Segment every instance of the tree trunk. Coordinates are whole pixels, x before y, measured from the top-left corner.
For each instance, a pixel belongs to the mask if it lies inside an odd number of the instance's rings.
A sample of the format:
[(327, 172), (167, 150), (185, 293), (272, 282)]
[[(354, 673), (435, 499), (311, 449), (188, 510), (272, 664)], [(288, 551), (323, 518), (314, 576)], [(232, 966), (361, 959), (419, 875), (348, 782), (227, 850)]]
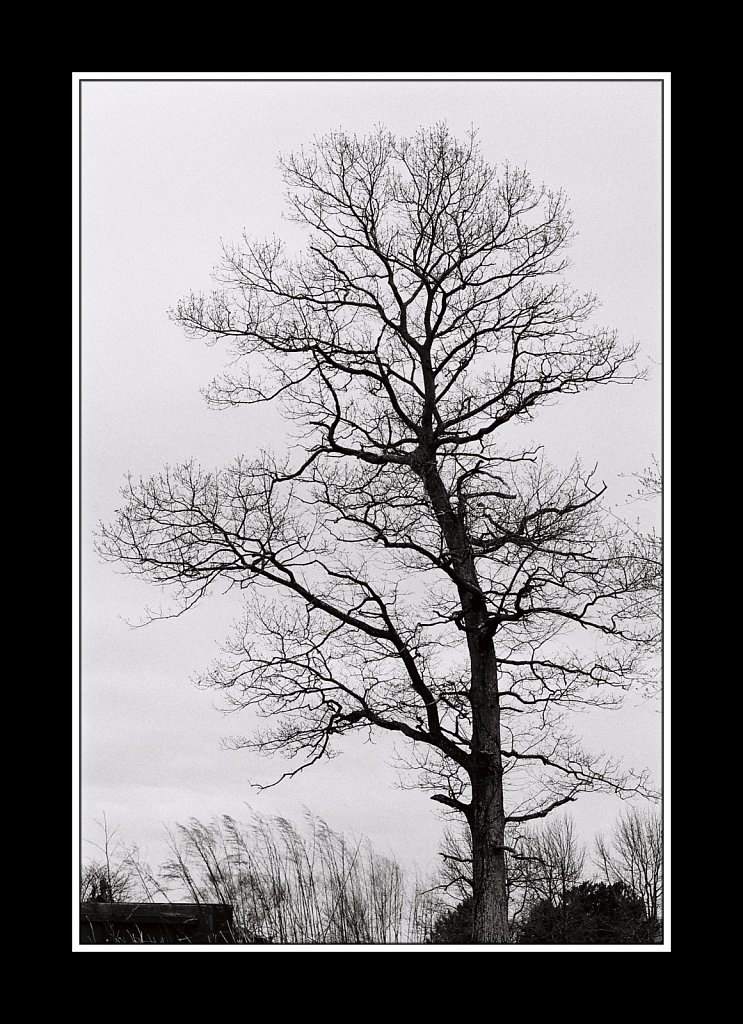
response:
[(500, 747), (500, 714), (496, 662), (492, 641), (482, 636), (471, 648), (473, 673), (472, 678), (473, 741), (472, 748), (473, 763), (471, 773), (472, 795), (468, 818), (472, 836), (473, 864), (473, 940), (478, 943), (505, 943), (509, 941), (508, 906), (504, 842), (505, 838), (505, 818), (502, 781), (503, 777)]
[[(502, 800), (498, 800), (496, 790), (500, 786), (483, 779), (482, 786), (473, 786), (473, 796), (470, 815), (470, 827), (472, 835), (473, 875), (473, 941), (477, 943), (501, 944), (509, 942), (508, 909)], [(499, 804), (500, 812), (493, 812)], [(481, 790), (476, 797), (474, 789)]]
[(498, 671), (486, 600), (479, 583), (474, 557), (461, 512), (453, 508), (447, 491), (437, 469), (435, 458), (421, 463), (419, 469), (445, 540), (453, 565), (462, 582), (458, 584), (463, 623), (467, 636), (471, 670), (470, 699), (472, 711), (472, 740), (469, 772), (472, 794), (467, 816), (472, 836), (473, 862), (473, 940), (478, 943), (507, 943), (509, 939), (506, 874), (504, 843), (505, 817), (503, 798)]

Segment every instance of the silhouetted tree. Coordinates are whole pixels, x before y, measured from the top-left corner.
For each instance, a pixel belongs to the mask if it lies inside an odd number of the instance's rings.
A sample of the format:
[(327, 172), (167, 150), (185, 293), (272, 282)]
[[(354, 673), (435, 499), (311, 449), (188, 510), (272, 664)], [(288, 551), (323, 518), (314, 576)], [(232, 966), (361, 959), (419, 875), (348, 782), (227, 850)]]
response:
[(118, 828), (111, 828), (104, 813), (102, 819), (96, 823), (100, 831), (100, 842), (88, 841), (100, 854), (100, 858), (84, 862), (80, 867), (80, 902), (90, 901), (110, 903), (115, 902), (126, 902), (135, 892), (136, 886), (127, 852), (123, 850), (118, 834)]
[(600, 507), (604, 486), (577, 462), (567, 470), (552, 469), (538, 450), (516, 445), (508, 429), (561, 397), (636, 377), (635, 347), (621, 348), (613, 331), (590, 326), (597, 299), (573, 291), (561, 280), (573, 227), (564, 194), (533, 185), (526, 172), (507, 166), (498, 171), (484, 160), (473, 137), (461, 144), (439, 125), (400, 141), (382, 129), (363, 139), (337, 131), (283, 161), (291, 217), (310, 232), (306, 254), (290, 259), (277, 239), (226, 248), (212, 295), (191, 295), (173, 313), (187, 333), (232, 345), (234, 372), (215, 381), (207, 395), (215, 407), (278, 401), (296, 432), (290, 454), (241, 458), (219, 473), (186, 464), (128, 485), (117, 521), (102, 530), (101, 553), (155, 584), (171, 587), (183, 612), (219, 582), (244, 590), (248, 606), (243, 626), (205, 682), (223, 690), (232, 707), (255, 709), (275, 726), (241, 745), (302, 758), (289, 776), (331, 754), (339, 737), (351, 731), (387, 731), (410, 742), (410, 765), (436, 801), (463, 814), (471, 833), (474, 934), (479, 942), (508, 941), (505, 826), (543, 817), (589, 789), (644, 792), (645, 780), (582, 748), (566, 727), (567, 712), (619, 701), (621, 693), (642, 671), (643, 646), (651, 639), (642, 619), (649, 573), (634, 537)]
[(150, 868), (141, 859), (139, 850), (136, 845), (126, 845), (121, 842), (118, 827), (111, 828), (105, 812), (97, 823), (100, 831), (100, 842), (86, 838), (85, 843), (97, 850), (99, 855), (95, 858), (84, 861), (80, 866), (80, 902), (92, 901), (103, 902), (154, 901), (155, 897), (164, 894), (162, 887)]

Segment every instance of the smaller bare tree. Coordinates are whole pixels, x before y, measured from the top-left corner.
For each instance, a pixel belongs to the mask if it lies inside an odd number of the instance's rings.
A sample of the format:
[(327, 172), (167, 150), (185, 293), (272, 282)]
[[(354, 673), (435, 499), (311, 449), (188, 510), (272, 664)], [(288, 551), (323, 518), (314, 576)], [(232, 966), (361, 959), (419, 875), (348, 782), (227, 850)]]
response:
[[(549, 821), (539, 828), (533, 826), (515, 837), (515, 845), (509, 861), (512, 929), (529, 912), (536, 903), (546, 901), (566, 915), (568, 911), (567, 893), (582, 880), (586, 854), (585, 845), (578, 840), (572, 818), (566, 815)], [(562, 929), (567, 932), (567, 916)]]
[(105, 812), (96, 824), (100, 830), (100, 841), (85, 840), (99, 853), (95, 858), (82, 862), (80, 869), (80, 902), (92, 901), (109, 903), (114, 902), (154, 902), (156, 896), (163, 896), (167, 899), (166, 893), (148, 865), (143, 862), (137, 845), (124, 845), (119, 836), (119, 827), (110, 827)]
[(531, 884), (539, 899), (549, 899), (552, 903), (564, 897), (568, 890), (579, 883), (582, 878), (585, 860), (585, 846), (577, 840), (573, 819), (569, 816), (564, 816), (550, 821), (538, 830), (534, 828), (524, 833), (521, 839), (521, 861), (531, 865)]
[(81, 865), (80, 878), (80, 902), (92, 901), (109, 903), (114, 902), (126, 902), (133, 892), (134, 884), (131, 874), (124, 862), (125, 857), (118, 834), (118, 828), (111, 828), (104, 812), (101, 821), (95, 821), (101, 833), (99, 842), (87, 841), (99, 853), (96, 858)]
[(601, 835), (597, 837), (595, 845), (595, 862), (608, 883), (622, 882), (638, 897), (643, 900), (648, 921), (658, 926), (662, 918), (663, 896), (663, 826), (660, 814), (654, 811), (642, 811), (634, 809), (622, 815), (613, 833), (608, 839)]

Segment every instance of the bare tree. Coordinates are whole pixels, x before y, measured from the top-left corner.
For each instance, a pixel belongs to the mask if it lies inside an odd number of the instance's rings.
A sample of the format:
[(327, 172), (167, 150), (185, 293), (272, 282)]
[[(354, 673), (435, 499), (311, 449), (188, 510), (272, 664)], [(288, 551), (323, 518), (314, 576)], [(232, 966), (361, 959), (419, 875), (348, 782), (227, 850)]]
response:
[(661, 816), (658, 812), (633, 809), (621, 816), (618, 824), (609, 838), (598, 836), (595, 845), (595, 862), (608, 883), (622, 882), (634, 895), (643, 900), (648, 921), (656, 925), (660, 922), (662, 914), (663, 888), (663, 828)]
[(100, 831), (100, 841), (86, 840), (87, 844), (99, 852), (96, 856), (83, 862), (80, 866), (80, 902), (93, 901), (102, 902), (153, 901), (154, 895), (162, 892), (161, 887), (148, 867), (142, 861), (137, 847), (124, 845), (120, 839), (118, 827), (111, 827), (105, 813), (96, 823)]
[(522, 840), (523, 851), (539, 868), (533, 875), (533, 884), (540, 899), (548, 899), (553, 903), (564, 897), (568, 890), (579, 883), (582, 879), (585, 860), (585, 848), (576, 837), (574, 824), (570, 816), (561, 816), (537, 829), (532, 829), (525, 834)]
[(291, 217), (310, 232), (306, 254), (291, 259), (276, 239), (225, 248), (212, 295), (191, 295), (173, 313), (188, 333), (233, 346), (233, 372), (214, 381), (206, 396), (216, 408), (277, 401), (295, 430), (289, 454), (242, 458), (218, 473), (183, 464), (145, 481), (130, 479), (118, 519), (101, 530), (100, 551), (149, 581), (172, 588), (180, 614), (221, 581), (246, 593), (246, 622), (203, 682), (222, 689), (231, 707), (255, 709), (271, 722), (268, 731), (236, 743), (301, 759), (291, 775), (333, 753), (337, 739), (352, 730), (385, 730), (409, 742), (407, 758), (420, 784), (434, 788), (432, 799), (464, 815), (472, 835), (475, 939), (482, 943), (508, 940), (505, 826), (543, 817), (588, 789), (645, 792), (645, 779), (583, 749), (570, 732), (571, 712), (620, 701), (622, 691), (641, 673), (648, 632), (640, 614), (648, 588), (647, 567), (631, 534), (601, 509), (602, 484), (577, 461), (567, 470), (550, 469), (540, 449), (519, 447), (512, 427), (559, 397), (636, 377), (635, 348), (622, 348), (613, 332), (590, 326), (597, 299), (573, 292), (561, 279), (573, 227), (564, 194), (533, 185), (524, 171), (489, 167), (472, 136), (462, 144), (441, 125), (400, 141), (382, 129), (363, 139), (337, 132), (282, 160)]
[(538, 827), (534, 826), (526, 829), (514, 841), (513, 851), (509, 859), (509, 873), (512, 926), (519, 921), (540, 901), (547, 901), (554, 907), (567, 914), (567, 894), (582, 880), (585, 861), (585, 846), (578, 840), (572, 819), (565, 814)]

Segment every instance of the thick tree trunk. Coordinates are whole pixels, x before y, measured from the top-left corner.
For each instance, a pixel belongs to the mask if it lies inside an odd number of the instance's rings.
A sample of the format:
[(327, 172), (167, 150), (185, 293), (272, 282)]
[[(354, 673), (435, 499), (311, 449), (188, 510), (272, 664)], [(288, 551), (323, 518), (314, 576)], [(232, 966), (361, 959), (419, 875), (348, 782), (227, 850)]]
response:
[(473, 766), (471, 772), (472, 794), (468, 817), (472, 836), (473, 864), (473, 940), (478, 943), (504, 943), (509, 941), (505, 851), (505, 822), (500, 745), (500, 715), (496, 664), (492, 641), (481, 637), (477, 652), (471, 648), (473, 658), (472, 693), (473, 722), (472, 747)]
[(504, 820), (500, 780), (484, 777), (473, 784), (473, 791), (470, 815), (470, 826), (472, 837), (473, 869), (473, 942), (501, 944), (509, 941), (508, 908), (504, 843)]

